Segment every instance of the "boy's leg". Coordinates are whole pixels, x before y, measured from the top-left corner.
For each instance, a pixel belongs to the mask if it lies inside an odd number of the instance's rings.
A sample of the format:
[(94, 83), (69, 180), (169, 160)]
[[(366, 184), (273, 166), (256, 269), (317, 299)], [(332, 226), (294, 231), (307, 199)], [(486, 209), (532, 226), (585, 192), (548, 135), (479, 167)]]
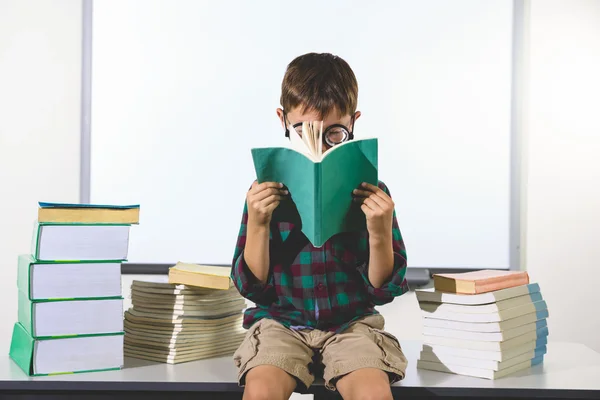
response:
[(267, 365), (261, 365), (253, 368), (247, 372), (245, 379), (245, 386), (243, 400), (270, 399), (285, 400), (289, 399), (297, 385), (296, 379), (283, 370), (278, 367)]
[(373, 398), (392, 399), (390, 384), (403, 379), (407, 365), (407, 360), (402, 351), (400, 344), (394, 336), (384, 331), (384, 318), (379, 315), (366, 317), (354, 323), (344, 331), (329, 338), (323, 347), (323, 363), (325, 367), (324, 376), (326, 387), (333, 390), (337, 389), (345, 400), (358, 398)]
[(358, 400), (365, 399), (392, 400), (393, 398), (391, 391), (389, 375), (385, 372), (379, 369), (373, 368), (362, 368), (352, 372), (340, 378), (336, 383), (336, 387), (344, 400)]
[(299, 384), (299, 392), (309, 387), (314, 382), (314, 377), (308, 366), (312, 363), (313, 352), (306, 344), (301, 334), (285, 327), (279, 323), (270, 319), (262, 319), (253, 325), (248, 331), (245, 338), (234, 355), (234, 361), (238, 369), (238, 381), (241, 386), (245, 386), (244, 399), (287, 399)]

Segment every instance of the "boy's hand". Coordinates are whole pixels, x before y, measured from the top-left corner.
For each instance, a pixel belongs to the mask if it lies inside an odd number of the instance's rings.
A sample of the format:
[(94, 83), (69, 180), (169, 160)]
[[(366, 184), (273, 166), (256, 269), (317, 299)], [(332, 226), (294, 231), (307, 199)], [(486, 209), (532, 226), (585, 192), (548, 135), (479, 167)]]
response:
[(247, 194), (248, 214), (248, 223), (260, 226), (268, 226), (271, 220), (272, 214), (279, 204), (281, 200), (287, 196), (288, 192), (287, 190), (282, 190), (283, 186), (281, 183), (271, 182), (264, 182), (259, 185), (256, 180)]
[(367, 224), (367, 228), (370, 237), (370, 241), (385, 240), (391, 240), (394, 208), (394, 203), (390, 197), (382, 190), (378, 187), (368, 183), (363, 183), (360, 188), (353, 191), (354, 196), (354, 201), (361, 203), (361, 208), (366, 217)]

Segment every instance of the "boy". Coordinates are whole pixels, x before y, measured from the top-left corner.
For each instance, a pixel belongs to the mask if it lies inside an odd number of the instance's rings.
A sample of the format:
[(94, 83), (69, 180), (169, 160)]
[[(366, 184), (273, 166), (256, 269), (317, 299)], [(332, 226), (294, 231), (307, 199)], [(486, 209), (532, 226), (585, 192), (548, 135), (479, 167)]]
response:
[[(406, 256), (404, 245), (395, 216), (394, 205), (384, 184), (380, 182), (378, 186), (363, 184), (351, 194), (366, 216), (367, 228), (366, 232), (338, 234), (327, 241), (322, 248), (314, 248), (293, 222), (278, 220), (275, 211), (280, 202), (291, 201), (282, 182), (254, 182), (247, 195), (242, 222), (234, 256), (231, 276), (240, 293), (257, 305), (245, 311), (244, 327), (248, 329), (246, 337), (234, 355), (234, 360), (239, 372), (239, 384), (245, 386), (244, 399), (288, 399), (294, 390), (302, 392), (313, 383), (316, 369), (321, 367), (327, 389), (338, 390), (344, 399), (392, 399), (390, 384), (404, 378), (407, 362), (395, 337), (384, 331), (384, 319), (373, 307), (388, 303), (408, 290), (405, 278)], [(300, 133), (303, 121), (323, 121), (324, 151), (353, 137), (354, 124), (361, 114), (356, 111), (358, 88), (354, 73), (345, 61), (334, 55), (309, 53), (297, 58), (288, 65), (282, 84), (281, 105), (277, 112), (287, 136)]]

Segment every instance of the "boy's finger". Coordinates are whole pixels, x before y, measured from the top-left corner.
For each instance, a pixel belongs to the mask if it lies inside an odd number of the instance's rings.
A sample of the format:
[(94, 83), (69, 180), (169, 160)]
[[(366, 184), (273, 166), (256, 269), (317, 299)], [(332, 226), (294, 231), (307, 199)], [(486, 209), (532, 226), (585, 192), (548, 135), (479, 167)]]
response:
[(266, 198), (272, 195), (284, 195), (288, 194), (283, 192), (288, 192), (277, 188), (270, 188), (251, 195), (251, 196), (254, 200), (261, 201)]
[(377, 203), (374, 201), (372, 197), (364, 199), (363, 204), (373, 211), (377, 211), (381, 209), (381, 206)]
[(373, 185), (366, 182), (361, 183), (361, 187), (365, 189), (369, 189), (371, 191), (384, 201), (387, 203), (391, 203), (391, 199), (387, 194), (387, 193), (378, 187)]
[(261, 208), (267, 208), (271, 203), (278, 202), (282, 200), (283, 196), (273, 194), (275, 195), (271, 195), (261, 201), (259, 204)]
[(360, 186), (363, 190), (368, 190), (372, 192), (382, 191), (381, 190), (378, 186), (376, 186), (371, 184), (367, 182), (363, 182)]
[(387, 203), (386, 201), (379, 196), (375, 195), (372, 195), (365, 199), (365, 203), (366, 202), (368, 201), (368, 205), (372, 208), (382, 208), (386, 207)]
[(361, 206), (361, 209), (366, 216), (369, 217), (372, 215), (373, 211), (374, 210), (370, 209), (367, 205), (363, 203)]
[(282, 188), (284, 184), (277, 182), (262, 182), (264, 183), (256, 184), (257, 185), (253, 187), (254, 192), (257, 193), (267, 189), (274, 188)]
[(364, 197), (355, 197), (352, 199), (354, 203), (362, 204), (365, 199)]
[(266, 208), (266, 210), (268, 213), (272, 213), (277, 207), (280, 203), (281, 202), (277, 201), (272, 203)]
[(368, 197), (374, 194), (374, 193), (369, 191), (358, 189), (354, 189), (352, 193), (354, 195), (360, 197)]

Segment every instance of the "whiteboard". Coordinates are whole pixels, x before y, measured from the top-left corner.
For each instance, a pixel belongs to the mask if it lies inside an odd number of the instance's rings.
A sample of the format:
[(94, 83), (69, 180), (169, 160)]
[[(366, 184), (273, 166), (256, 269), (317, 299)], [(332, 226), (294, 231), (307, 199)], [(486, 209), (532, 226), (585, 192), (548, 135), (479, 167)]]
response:
[(448, 268), (509, 268), (510, 219), (512, 1), (444, 0), (406, 1), (304, 1), (300, 3), (278, 1), (104, 0), (94, 2), (92, 32), (91, 148), (90, 201), (100, 203), (141, 204), (141, 224), (132, 229), (129, 261), (139, 263), (174, 263), (180, 261), (228, 264), (232, 258), (246, 192), (255, 177), (250, 152), (251, 147), (285, 145), (283, 132), (275, 112), (279, 104), (281, 81), (287, 64), (297, 56), (309, 52), (328, 52), (341, 56), (352, 66), (359, 82), (359, 110), (363, 113), (355, 128), (356, 137), (379, 137), (379, 176), (390, 188), (411, 267)]

